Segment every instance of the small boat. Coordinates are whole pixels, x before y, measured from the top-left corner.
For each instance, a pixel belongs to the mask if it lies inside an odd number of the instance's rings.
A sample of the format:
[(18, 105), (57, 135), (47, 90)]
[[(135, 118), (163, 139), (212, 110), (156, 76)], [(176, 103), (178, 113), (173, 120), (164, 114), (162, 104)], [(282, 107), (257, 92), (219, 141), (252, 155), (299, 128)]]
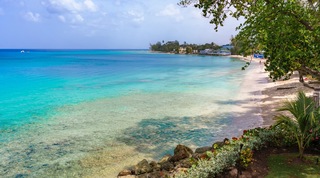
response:
[(25, 51), (23, 50), (21, 50), (20, 53), (25, 53)]

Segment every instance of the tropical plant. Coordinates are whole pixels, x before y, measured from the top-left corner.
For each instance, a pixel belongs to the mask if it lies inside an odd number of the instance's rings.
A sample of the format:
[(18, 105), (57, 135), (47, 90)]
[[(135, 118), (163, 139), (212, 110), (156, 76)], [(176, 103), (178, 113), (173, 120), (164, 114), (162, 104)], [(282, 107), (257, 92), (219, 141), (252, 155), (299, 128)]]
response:
[(276, 121), (276, 125), (284, 125), (284, 128), (294, 136), (298, 145), (299, 151), (299, 156), (302, 160), (303, 154), (305, 149), (309, 144), (314, 135), (320, 128), (319, 119), (320, 121), (320, 109), (315, 107), (315, 104), (312, 98), (307, 97), (304, 92), (299, 92), (296, 100), (292, 101), (288, 101), (284, 103), (283, 107), (282, 107), (277, 111), (287, 111), (291, 113), (292, 117), (282, 114), (275, 117)]

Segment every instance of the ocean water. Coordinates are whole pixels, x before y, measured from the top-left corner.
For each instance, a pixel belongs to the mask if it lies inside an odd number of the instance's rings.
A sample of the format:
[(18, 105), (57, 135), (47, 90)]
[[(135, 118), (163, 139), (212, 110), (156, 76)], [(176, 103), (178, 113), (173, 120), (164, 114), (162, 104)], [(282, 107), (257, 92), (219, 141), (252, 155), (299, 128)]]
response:
[(236, 120), (234, 113), (230, 112), (237, 103), (234, 99), (239, 92), (245, 71), (240, 71), (245, 62), (232, 58), (207, 56), (162, 54), (154, 53), (144, 50), (26, 50), (23, 54), (18, 50), (0, 50), (0, 177), (115, 177), (117, 172), (127, 166), (135, 164), (142, 158), (156, 159), (172, 151), (177, 143), (186, 144), (194, 148), (199, 146), (209, 145), (220, 139), (239, 134), (239, 128), (248, 128), (248, 122), (240, 122)]

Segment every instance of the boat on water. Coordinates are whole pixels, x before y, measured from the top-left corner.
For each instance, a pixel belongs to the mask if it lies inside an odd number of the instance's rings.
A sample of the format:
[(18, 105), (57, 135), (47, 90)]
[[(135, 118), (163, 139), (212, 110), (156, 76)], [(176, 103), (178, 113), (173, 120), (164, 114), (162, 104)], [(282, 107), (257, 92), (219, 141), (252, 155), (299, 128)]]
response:
[(25, 53), (25, 51), (23, 50), (21, 50), (20, 53)]

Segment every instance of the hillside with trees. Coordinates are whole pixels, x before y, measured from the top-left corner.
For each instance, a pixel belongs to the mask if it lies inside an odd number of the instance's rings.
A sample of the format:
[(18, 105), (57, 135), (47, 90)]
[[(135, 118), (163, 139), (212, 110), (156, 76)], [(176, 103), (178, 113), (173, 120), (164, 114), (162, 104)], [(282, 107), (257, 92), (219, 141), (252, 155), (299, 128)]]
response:
[(218, 45), (213, 42), (212, 43), (200, 44), (201, 45), (193, 44), (189, 44), (186, 42), (185, 42), (181, 44), (176, 39), (175, 41), (171, 41), (165, 42), (164, 41), (160, 42), (160, 41), (154, 44), (150, 44), (150, 50), (153, 51), (169, 53), (182, 54), (197, 54), (202, 50), (208, 49), (213, 50), (217, 50), (221, 49), (221, 46)]

